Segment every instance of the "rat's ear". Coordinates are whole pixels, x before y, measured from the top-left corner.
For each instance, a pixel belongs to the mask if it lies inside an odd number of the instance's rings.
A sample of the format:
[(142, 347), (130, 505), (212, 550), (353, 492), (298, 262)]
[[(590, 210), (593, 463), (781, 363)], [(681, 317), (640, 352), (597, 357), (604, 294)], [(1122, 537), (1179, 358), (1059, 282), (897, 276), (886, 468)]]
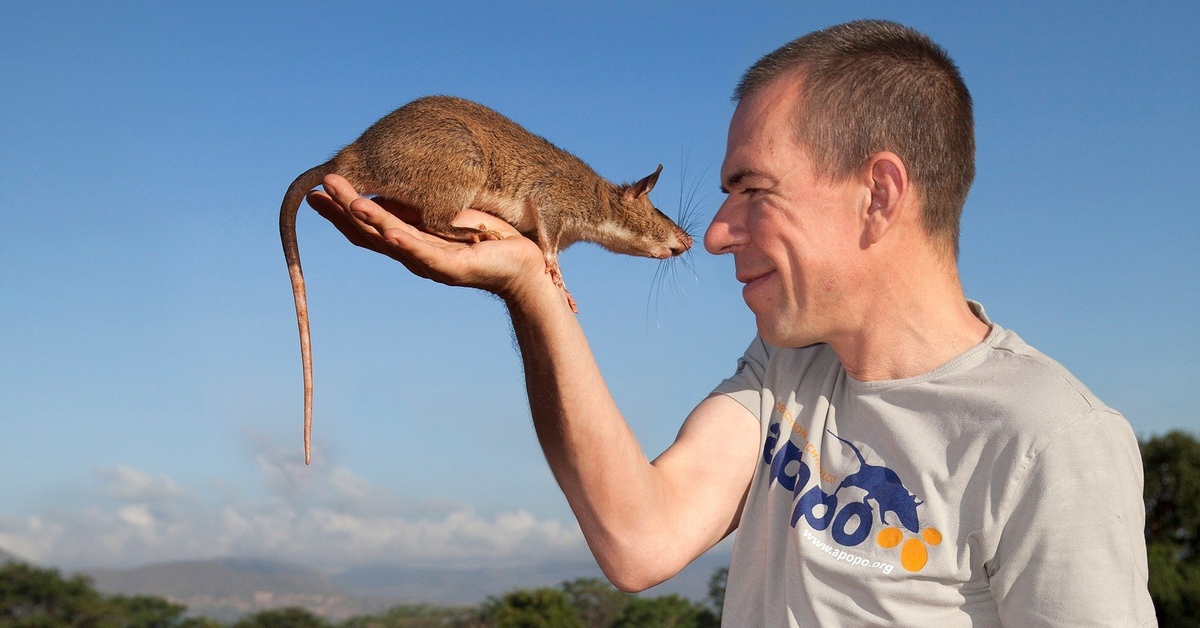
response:
[(632, 200), (648, 194), (652, 190), (656, 183), (663, 167), (660, 163), (655, 172), (641, 180), (629, 186), (625, 192), (625, 196), (627, 200)]

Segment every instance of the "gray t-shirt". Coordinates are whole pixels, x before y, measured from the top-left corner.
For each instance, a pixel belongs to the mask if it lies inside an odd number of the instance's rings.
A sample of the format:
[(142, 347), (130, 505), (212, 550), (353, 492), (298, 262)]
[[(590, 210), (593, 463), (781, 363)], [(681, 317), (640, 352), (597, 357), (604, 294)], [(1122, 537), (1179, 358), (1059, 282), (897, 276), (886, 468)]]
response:
[(760, 418), (763, 446), (735, 540), (723, 612), (727, 626), (934, 626), (938, 628), (1000, 626), (1156, 626), (1154, 610), (1148, 593), (1141, 464), (1137, 442), (1125, 417), (1106, 406), (1063, 367), (987, 319), (979, 305), (971, 303), (977, 315), (993, 327), (984, 342), (930, 373), (901, 380), (863, 382), (850, 377), (828, 345), (791, 349), (773, 347), (756, 338), (738, 364), (738, 372), (714, 390), (735, 399)]

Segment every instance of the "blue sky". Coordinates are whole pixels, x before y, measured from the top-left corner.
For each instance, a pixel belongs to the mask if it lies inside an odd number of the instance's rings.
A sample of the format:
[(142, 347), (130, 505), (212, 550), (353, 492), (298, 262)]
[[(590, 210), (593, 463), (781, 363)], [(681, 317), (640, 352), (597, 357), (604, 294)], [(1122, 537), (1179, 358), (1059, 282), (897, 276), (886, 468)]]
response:
[[(316, 366), (314, 466), (302, 464), (300, 367), (291, 297), (276, 228), (278, 204), (288, 183), (396, 107), (423, 94), (449, 93), (482, 101), (581, 157), (611, 180), (634, 180), (665, 164), (653, 200), (670, 215), (696, 190), (692, 209), (705, 225), (721, 200), (717, 187), (733, 84), (753, 60), (804, 32), (857, 17), (889, 17), (926, 31), (956, 58), (977, 103), (978, 175), (964, 216), (961, 272), (969, 296), (983, 302), (991, 316), (1067, 366), (1144, 435), (1199, 427), (1200, 210), (1195, 189), (1200, 158), (1200, 6), (1193, 2), (1152, 3), (928, 3), (880, 8), (871, 3), (227, 3), (15, 3), (5, 7), (6, 36), (0, 42), (0, 186), (5, 200), (0, 235), (0, 547), (31, 559), (71, 567), (236, 555), (282, 558), (334, 569), (365, 561), (481, 564), (585, 555), (573, 520), (536, 447), (503, 306), (487, 295), (420, 282), (386, 259), (353, 248), (309, 210), (300, 216), (299, 238), (308, 279)], [(692, 406), (729, 372), (754, 332), (729, 261), (697, 251), (656, 281), (657, 264), (579, 245), (562, 254), (563, 271), (609, 384), (649, 455), (663, 450)]]

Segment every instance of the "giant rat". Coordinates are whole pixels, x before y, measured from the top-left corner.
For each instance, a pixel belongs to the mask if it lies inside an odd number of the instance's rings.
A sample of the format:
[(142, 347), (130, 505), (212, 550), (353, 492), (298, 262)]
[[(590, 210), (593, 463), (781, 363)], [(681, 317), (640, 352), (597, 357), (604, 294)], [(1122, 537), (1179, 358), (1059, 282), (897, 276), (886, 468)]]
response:
[[(681, 254), (691, 246), (693, 238), (652, 205), (648, 197), (663, 167), (633, 184), (613, 185), (579, 159), (483, 105), (455, 97), (431, 96), (414, 100), (379, 120), (327, 162), (302, 173), (288, 188), (280, 209), (280, 231), (293, 290), (300, 334), (304, 380), (304, 444), (306, 465), (310, 460), (312, 389), (311, 349), (305, 288), (295, 230), (298, 208), (305, 195), (332, 172), (345, 177), (360, 193), (394, 200), (417, 209), (421, 229), (449, 240), (472, 243), (501, 237), (494, 231), (455, 226), (450, 223), (463, 209), (472, 208), (500, 217), (540, 246), (553, 281), (565, 290), (556, 254), (577, 241), (594, 242), (614, 252), (662, 259)], [(567, 294), (568, 304), (576, 312), (575, 301)]]

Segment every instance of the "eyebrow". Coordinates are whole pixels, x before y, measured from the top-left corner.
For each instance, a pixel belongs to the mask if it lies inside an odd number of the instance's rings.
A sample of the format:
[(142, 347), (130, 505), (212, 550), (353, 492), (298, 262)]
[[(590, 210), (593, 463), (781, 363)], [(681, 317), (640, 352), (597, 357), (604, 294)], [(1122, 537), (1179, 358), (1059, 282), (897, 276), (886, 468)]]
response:
[(763, 173), (749, 168), (739, 168), (731, 173), (722, 183), (720, 188), (723, 193), (729, 194), (729, 187), (738, 185), (746, 178), (752, 176), (765, 176)]

